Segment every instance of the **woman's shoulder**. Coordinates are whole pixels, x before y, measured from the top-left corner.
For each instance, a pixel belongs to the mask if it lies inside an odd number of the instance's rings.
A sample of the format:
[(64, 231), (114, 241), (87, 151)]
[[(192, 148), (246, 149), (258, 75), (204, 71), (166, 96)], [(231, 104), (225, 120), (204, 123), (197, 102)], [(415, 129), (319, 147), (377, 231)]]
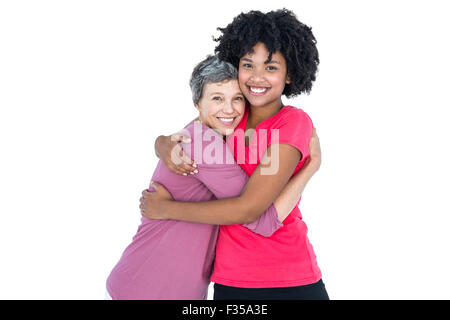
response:
[(226, 143), (225, 143), (222, 135), (213, 129), (205, 125), (199, 121), (195, 121), (179, 132), (190, 138), (192, 142), (188, 143), (181, 142), (180, 145), (186, 155), (196, 162), (198, 164), (206, 163), (211, 165), (214, 164), (223, 164), (225, 160), (231, 157), (226, 153), (229, 153)]
[(313, 128), (313, 124), (308, 114), (304, 111), (302, 109), (291, 106), (285, 106), (285, 109), (276, 128), (278, 133), (278, 143), (289, 144), (297, 148), (305, 158), (309, 155), (308, 145), (310, 140)]
[(280, 116), (278, 118), (279, 123), (281, 124), (285, 123), (300, 122), (298, 121), (304, 122), (308, 122), (312, 123), (312, 121), (310, 117), (303, 109), (295, 107), (296, 106), (287, 105), (282, 108), (282, 112), (280, 112)]
[(223, 143), (223, 139), (222, 135), (213, 129), (203, 124), (201, 121), (195, 120), (183, 129), (178, 132), (190, 137), (192, 142), (199, 141), (204, 142), (208, 142), (218, 141)]
[(290, 115), (299, 115), (304, 116), (304, 115), (308, 116), (308, 114), (301, 108), (296, 107), (291, 105), (288, 105), (283, 107), (284, 111), (285, 109), (285, 114)]

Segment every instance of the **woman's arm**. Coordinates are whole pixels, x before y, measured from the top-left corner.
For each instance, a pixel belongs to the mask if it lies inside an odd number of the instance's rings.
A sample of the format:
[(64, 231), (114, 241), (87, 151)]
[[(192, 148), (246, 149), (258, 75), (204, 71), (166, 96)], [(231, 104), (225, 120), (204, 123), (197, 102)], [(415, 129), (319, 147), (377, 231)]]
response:
[(288, 182), (274, 202), (274, 206), (278, 213), (278, 218), (282, 223), (290, 213), (297, 205), (307, 184), (317, 170), (314, 168), (314, 164), (312, 164), (308, 161), (296, 175)]
[(307, 158), (309, 154), (308, 145), (311, 139), (314, 127), (310, 118), (302, 109), (289, 109), (279, 120), (277, 129), (278, 143), (269, 145), (258, 166), (253, 173), (240, 196), (213, 201), (192, 203), (186, 202), (175, 202), (162, 196), (163, 192), (146, 193), (146, 198), (143, 206), (145, 210), (145, 216), (156, 219), (173, 219), (211, 224), (227, 224), (250, 223), (255, 220), (273, 203), (289, 180), (300, 159)]
[[(321, 152), (319, 140), (314, 128), (312, 137), (309, 144), (310, 156), (307, 158), (305, 163), (298, 173), (293, 176), (273, 203), (277, 213), (279, 222), (283, 222), (297, 204), (307, 184), (313, 175), (319, 170), (321, 163)], [(258, 232), (257, 228), (264, 222), (260, 222), (258, 218), (255, 222), (243, 225), (254, 231)], [(156, 188), (165, 188), (158, 184)], [(168, 198), (172, 199), (167, 191)], [(147, 190), (142, 194), (146, 196)], [(201, 173), (200, 178), (203, 178)], [(217, 195), (220, 199), (220, 195)], [(141, 198), (142, 201), (145, 198)]]
[[(273, 204), (274, 210), (277, 215), (277, 221), (283, 222), (295, 207), (296, 207), (306, 185), (311, 178), (319, 168), (320, 164), (320, 158), (316, 158), (312, 159), (308, 157), (304, 165), (299, 172), (292, 177)], [(278, 223), (273, 221), (270, 213), (266, 211), (254, 222), (242, 225), (256, 233), (263, 234), (259, 231), (270, 230), (269, 236), (275, 232), (279, 227), (273, 225)]]
[[(321, 152), (317, 137), (313, 135), (309, 144), (310, 155), (307, 159), (307, 162), (301, 169), (288, 183), (273, 204), (254, 222), (247, 224), (243, 224), (243, 226), (258, 234), (266, 237), (270, 236), (282, 226), (282, 222), (297, 204), (306, 184), (312, 176), (319, 169)], [(249, 178), (240, 166), (235, 162), (227, 164), (207, 164), (200, 161), (201, 172), (193, 178), (201, 181), (203, 185), (209, 189), (218, 199), (234, 197), (240, 195)], [(192, 145), (186, 144), (182, 144), (183, 148), (187, 151), (186, 155), (190, 156), (192, 152)], [(222, 147), (224, 152), (229, 152), (226, 145), (220, 146), (220, 143), (214, 147)], [(195, 137), (191, 144), (196, 145), (196, 140), (202, 137)], [(170, 200), (171, 198), (167, 190), (165, 192)], [(163, 186), (160, 186), (160, 193)], [(228, 156), (233, 157), (229, 153)], [(313, 157), (311, 162), (311, 156)]]
[(312, 136), (309, 145), (310, 156), (306, 160), (302, 168), (291, 179), (274, 202), (274, 205), (278, 213), (278, 219), (282, 222), (297, 204), (307, 184), (313, 175), (319, 170), (321, 163), (321, 155), (320, 142), (315, 129), (313, 127)]
[(288, 182), (295, 168), (301, 157), (300, 151), (291, 145), (285, 144), (273, 144), (268, 147), (264, 156), (254, 173), (253, 173), (240, 196), (236, 197), (205, 202), (183, 202), (171, 201), (170, 197), (166, 197), (161, 186), (154, 184), (156, 192), (150, 192), (144, 193), (143, 207), (145, 216), (152, 219), (169, 219), (196, 222), (200, 223), (224, 225), (235, 224), (250, 223), (256, 220), (271, 205), (281, 192), (283, 188)]
[[(319, 139), (315, 128), (313, 128), (312, 135), (309, 144), (309, 151), (310, 155), (299, 172), (291, 178), (280, 194), (276, 199), (273, 204), (277, 212), (279, 221), (283, 222), (284, 220), (297, 204), (308, 182), (311, 178), (318, 170), (321, 164), (321, 152)], [(161, 140), (160, 143), (159, 150), (163, 150), (165, 155), (170, 154), (170, 148), (175, 147), (168, 140)], [(191, 139), (179, 133), (165, 138), (170, 138), (174, 141), (189, 143)], [(171, 162), (165, 165), (170, 166), (174, 172), (182, 170), (182, 166), (177, 166)], [(186, 155), (180, 147), (181, 156), (191, 162), (189, 155)], [(252, 227), (251, 224), (255, 224), (259, 221), (257, 220), (247, 225), (247, 227)], [(179, 142), (174, 145), (179, 148)], [(144, 196), (146, 193), (144, 190)]]

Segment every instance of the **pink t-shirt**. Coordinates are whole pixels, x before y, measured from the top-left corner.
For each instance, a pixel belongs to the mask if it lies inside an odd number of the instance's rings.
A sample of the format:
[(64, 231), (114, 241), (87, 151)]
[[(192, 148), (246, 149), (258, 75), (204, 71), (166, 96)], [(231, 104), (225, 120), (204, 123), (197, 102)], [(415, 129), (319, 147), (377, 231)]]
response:
[[(308, 239), (307, 234), (308, 230), (297, 205), (283, 222), (284, 226), (277, 230), (271, 237), (265, 238), (256, 235), (240, 225), (221, 226), (216, 247), (216, 257), (211, 281), (224, 285), (247, 288), (281, 287), (298, 286), (314, 283), (321, 279), (321, 272), (318, 266), (313, 248)], [(249, 176), (255, 171), (268, 146), (272, 143), (289, 144), (298, 149), (302, 154), (302, 158), (297, 165), (293, 175), (300, 170), (309, 154), (309, 143), (312, 133), (313, 124), (310, 118), (303, 110), (290, 106), (285, 106), (275, 115), (259, 123), (254, 132), (249, 147), (244, 147), (244, 133), (250, 109), (246, 108), (244, 117), (235, 130), (232, 138), (228, 140), (229, 146), (234, 152), (235, 159)], [(276, 132), (280, 135), (278, 141), (271, 141), (272, 137), (276, 137)], [(246, 151), (240, 154), (240, 150)]]

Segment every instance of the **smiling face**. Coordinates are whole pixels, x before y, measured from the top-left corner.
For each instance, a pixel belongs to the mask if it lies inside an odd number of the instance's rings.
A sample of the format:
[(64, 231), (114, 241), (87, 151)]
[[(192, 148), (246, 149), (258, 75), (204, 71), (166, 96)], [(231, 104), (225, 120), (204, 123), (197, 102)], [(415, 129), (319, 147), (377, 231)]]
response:
[(255, 107), (261, 106), (265, 106), (273, 104), (281, 104), (281, 96), (284, 89), (285, 85), (290, 83), (287, 73), (286, 62), (282, 54), (278, 51), (272, 54), (272, 60), (268, 61), (269, 52), (264, 43), (259, 42), (253, 47), (253, 51), (246, 54), (240, 59), (239, 66), (239, 82), (241, 90), (251, 105)]
[(245, 106), (245, 101), (237, 80), (229, 80), (218, 83), (209, 83), (204, 86), (202, 96), (198, 103), (194, 105), (199, 111), (199, 117), (202, 123), (214, 129), (223, 135), (227, 135), (233, 132), (234, 128), (238, 125), (244, 114)]

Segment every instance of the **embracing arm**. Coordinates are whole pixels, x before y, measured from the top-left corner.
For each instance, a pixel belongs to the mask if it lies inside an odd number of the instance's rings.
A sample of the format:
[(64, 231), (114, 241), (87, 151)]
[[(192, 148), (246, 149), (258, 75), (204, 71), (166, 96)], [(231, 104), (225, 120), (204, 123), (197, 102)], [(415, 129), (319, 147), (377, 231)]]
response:
[(275, 200), (288, 182), (295, 168), (301, 157), (300, 151), (291, 145), (285, 144), (272, 144), (268, 148), (263, 158), (255, 171), (250, 178), (240, 196), (212, 201), (204, 202), (180, 202), (163, 199), (154, 198), (148, 212), (149, 218), (158, 219), (169, 219), (211, 224), (228, 225), (233, 224), (250, 223), (258, 219), (261, 214), (266, 211)]
[[(309, 156), (298, 173), (291, 178), (280, 194), (269, 208), (253, 222), (242, 224), (242, 225), (255, 233), (266, 237), (270, 236), (281, 227), (284, 220), (297, 204), (307, 183), (319, 168), (321, 163), (321, 153), (319, 141), (314, 129), (309, 144)], [(216, 165), (214, 164), (210, 165), (203, 163), (200, 159), (199, 166), (200, 172), (193, 177), (199, 180), (219, 199), (230, 198), (239, 196), (250, 178), (236, 162), (228, 164)], [(157, 198), (165, 198), (172, 201), (170, 193), (164, 187), (155, 181), (152, 185), (157, 192), (151, 193), (144, 189), (140, 208), (143, 216), (154, 219), (159, 217), (153, 217), (147, 213), (152, 212), (147, 208), (154, 209), (151, 204), (158, 203)], [(191, 155), (191, 149), (188, 144), (184, 144), (187, 157)], [(149, 206), (148, 198), (156, 199), (156, 201), (151, 201)], [(243, 220), (236, 223), (245, 223), (245, 216)], [(223, 151), (227, 152), (226, 145)]]

